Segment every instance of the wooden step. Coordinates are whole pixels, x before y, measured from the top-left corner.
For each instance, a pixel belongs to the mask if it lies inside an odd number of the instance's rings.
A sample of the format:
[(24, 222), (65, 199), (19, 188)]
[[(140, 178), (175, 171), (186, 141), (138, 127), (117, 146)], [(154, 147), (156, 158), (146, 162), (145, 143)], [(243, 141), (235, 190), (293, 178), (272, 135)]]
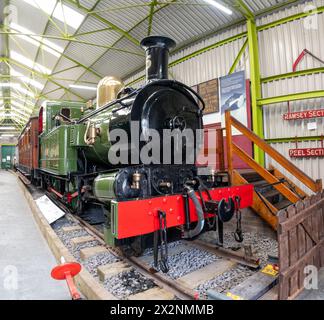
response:
[(280, 202), (282, 197), (279, 191), (273, 188), (273, 189), (270, 190), (262, 194), (271, 204), (274, 204)]
[(239, 170), (240, 175), (250, 183), (258, 181), (263, 180), (263, 179), (258, 173), (253, 170), (249, 170), (250, 169), (246, 170)]
[[(275, 230), (277, 230), (278, 221), (277, 217), (272, 214), (277, 212), (277, 210), (274, 206), (269, 203), (267, 207), (264, 203), (256, 193), (255, 191), (253, 194), (253, 204), (251, 208), (264, 220)], [(247, 180), (242, 177), (236, 170), (234, 170), (233, 175), (233, 183), (237, 185), (247, 184)]]
[(250, 183), (254, 185), (254, 187), (258, 188), (262, 187), (267, 188), (273, 187), (265, 180), (258, 180), (260, 181), (255, 181)]
[(272, 204), (279, 210), (281, 210), (286, 208), (290, 206), (291, 205), (293, 204), (289, 201), (290, 200), (285, 199), (279, 202), (280, 203)]

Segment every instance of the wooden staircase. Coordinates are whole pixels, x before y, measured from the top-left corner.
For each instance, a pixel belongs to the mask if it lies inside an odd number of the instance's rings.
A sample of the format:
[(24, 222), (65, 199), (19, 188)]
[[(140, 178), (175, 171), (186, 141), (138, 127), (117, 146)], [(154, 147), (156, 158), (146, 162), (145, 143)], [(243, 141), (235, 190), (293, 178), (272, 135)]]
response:
[[(250, 184), (254, 184), (254, 199), (252, 209), (259, 214), (261, 218), (268, 222), (273, 229), (276, 230), (278, 221), (277, 220), (277, 213), (281, 210), (286, 208), (294, 203), (281, 194), (275, 187), (275, 186), (269, 183), (255, 171), (251, 169), (252, 170), (233, 170), (232, 183), (235, 185)], [(308, 196), (299, 188), (276, 169), (273, 168), (267, 172), (275, 176), (288, 188), (300, 199), (303, 199)]]
[[(226, 140), (228, 156), (228, 169), (231, 181), (233, 185), (253, 184), (255, 188), (254, 195), (254, 202), (252, 208), (263, 219), (275, 230), (277, 229), (278, 219), (277, 215), (280, 210), (284, 209), (293, 204), (294, 204), (308, 196), (305, 192), (285, 176), (276, 168), (272, 166), (266, 169), (259, 164), (237, 145), (232, 140), (232, 127), (234, 127), (277, 162), (280, 166), (284, 168), (293, 175), (313, 192), (317, 192), (322, 190), (322, 180), (315, 181), (307, 175), (282, 155), (270, 146), (263, 140), (257, 136), (250, 130), (237, 120), (231, 116), (229, 110), (226, 114)], [(252, 170), (234, 170), (232, 161), (234, 153), (240, 157)]]

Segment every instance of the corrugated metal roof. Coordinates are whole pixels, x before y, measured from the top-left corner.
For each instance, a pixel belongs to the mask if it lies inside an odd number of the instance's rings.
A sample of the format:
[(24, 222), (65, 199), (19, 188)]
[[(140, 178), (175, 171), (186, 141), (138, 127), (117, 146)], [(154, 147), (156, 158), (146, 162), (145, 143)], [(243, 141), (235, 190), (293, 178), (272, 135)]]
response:
[[(200, 0), (159, 2), (153, 8), (150, 0), (79, 0), (78, 4), (71, 0), (62, 0), (62, 4), (71, 8), (84, 16), (84, 20), (80, 27), (76, 30), (55, 18), (49, 19), (48, 15), (23, 1), (14, 0), (10, 2), (18, 8), (19, 22), (34, 33), (41, 36), (64, 49), (63, 54), (59, 57), (36, 47), (24, 40), (14, 41), (14, 36), (10, 36), (9, 46), (19, 53), (28, 56), (30, 60), (34, 61), (50, 69), (53, 75), (49, 78), (45, 75), (37, 73), (33, 75), (38, 82), (46, 84), (43, 90), (38, 90), (40, 95), (49, 91), (48, 97), (52, 99), (90, 99), (92, 92), (69, 88), (71, 84), (97, 83), (102, 75), (114, 75), (125, 78), (144, 66), (143, 52), (138, 45), (140, 40), (148, 35), (151, 21), (151, 34), (169, 36), (175, 39), (179, 47), (187, 44), (203, 35), (209, 34), (223, 27), (231, 24), (243, 18), (242, 13), (233, 7), (233, 15), (228, 15), (211, 6), (206, 5), (206, 1)], [(283, 0), (253, 0), (244, 2), (254, 12), (258, 12), (285, 1)], [(17, 67), (26, 76), (31, 76), (33, 67), (24, 68)], [(234, 2), (218, 0), (224, 5)], [(41, 97), (35, 103), (40, 104), (45, 97)], [(152, 20), (149, 19), (152, 8), (154, 13)], [(108, 47), (113, 45), (118, 51)], [(209, 44), (206, 39), (202, 44)], [(56, 5), (61, 5), (59, 0)]]

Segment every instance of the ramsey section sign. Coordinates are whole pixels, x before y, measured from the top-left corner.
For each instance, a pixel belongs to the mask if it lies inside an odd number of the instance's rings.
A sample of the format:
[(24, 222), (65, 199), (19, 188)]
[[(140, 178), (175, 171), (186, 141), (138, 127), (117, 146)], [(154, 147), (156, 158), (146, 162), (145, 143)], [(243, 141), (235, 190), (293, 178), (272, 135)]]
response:
[(287, 113), (283, 115), (283, 119), (286, 120), (300, 120), (307, 119), (324, 117), (324, 109), (320, 109), (318, 110), (310, 110), (297, 112)]

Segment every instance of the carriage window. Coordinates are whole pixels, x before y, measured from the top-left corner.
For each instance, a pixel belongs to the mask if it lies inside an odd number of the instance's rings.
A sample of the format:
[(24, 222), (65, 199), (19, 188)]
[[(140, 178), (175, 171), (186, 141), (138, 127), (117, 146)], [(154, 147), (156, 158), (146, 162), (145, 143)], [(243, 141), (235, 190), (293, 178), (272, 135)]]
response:
[(65, 117), (69, 119), (70, 119), (70, 109), (68, 108), (62, 108), (61, 110), (61, 114)]

